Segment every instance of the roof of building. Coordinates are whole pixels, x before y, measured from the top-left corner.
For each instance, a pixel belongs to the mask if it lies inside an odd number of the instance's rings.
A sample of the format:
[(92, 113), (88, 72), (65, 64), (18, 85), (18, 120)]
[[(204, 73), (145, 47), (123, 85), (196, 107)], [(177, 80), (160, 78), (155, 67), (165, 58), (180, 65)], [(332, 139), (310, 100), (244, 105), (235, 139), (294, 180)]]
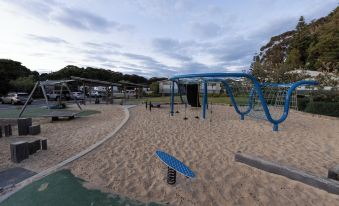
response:
[(121, 86), (121, 84), (117, 83), (110, 82), (106, 81), (97, 80), (93, 79), (85, 78), (73, 76), (71, 76), (71, 78), (74, 82), (74, 80), (81, 81), (85, 82), (90, 83), (93, 85), (102, 86), (102, 85), (107, 86)]
[(148, 86), (144, 84), (139, 84), (133, 83), (129, 81), (122, 80), (118, 82), (123, 85), (133, 86), (140, 87), (148, 88)]
[(41, 81), (40, 84), (47, 86), (52, 86), (57, 84), (61, 84), (65, 83), (74, 82), (74, 80), (48, 80), (44, 81)]

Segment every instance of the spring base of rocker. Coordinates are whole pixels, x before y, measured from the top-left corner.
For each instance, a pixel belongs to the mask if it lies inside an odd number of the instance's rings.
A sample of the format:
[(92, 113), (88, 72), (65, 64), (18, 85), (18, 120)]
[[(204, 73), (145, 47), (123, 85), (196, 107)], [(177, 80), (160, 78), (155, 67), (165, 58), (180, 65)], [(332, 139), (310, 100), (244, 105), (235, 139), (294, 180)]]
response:
[(167, 183), (170, 185), (174, 185), (176, 182), (176, 171), (173, 169), (169, 167), (168, 168), (167, 179)]

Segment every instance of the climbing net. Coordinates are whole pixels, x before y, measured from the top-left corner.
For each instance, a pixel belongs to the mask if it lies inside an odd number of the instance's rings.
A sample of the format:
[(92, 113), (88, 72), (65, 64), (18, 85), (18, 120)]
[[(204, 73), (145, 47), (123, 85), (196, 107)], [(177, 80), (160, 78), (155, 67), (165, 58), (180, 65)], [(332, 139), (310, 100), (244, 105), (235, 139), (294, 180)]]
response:
[[(267, 119), (264, 110), (263, 106), (262, 101), (259, 97), (258, 91), (254, 87), (252, 82), (244, 78), (245, 79), (231, 80), (225, 80), (229, 86), (240, 111), (244, 112), (250, 109), (250, 110), (247, 116), (253, 117), (259, 119)], [(263, 101), (265, 101), (267, 105), (272, 118), (277, 119), (282, 115), (284, 111), (284, 107), (287, 100), (288, 91), (293, 84), (282, 84), (266, 83), (262, 83), (260, 87), (263, 97)], [(288, 104), (290, 109), (298, 110), (297, 101), (297, 90), (294, 90)]]

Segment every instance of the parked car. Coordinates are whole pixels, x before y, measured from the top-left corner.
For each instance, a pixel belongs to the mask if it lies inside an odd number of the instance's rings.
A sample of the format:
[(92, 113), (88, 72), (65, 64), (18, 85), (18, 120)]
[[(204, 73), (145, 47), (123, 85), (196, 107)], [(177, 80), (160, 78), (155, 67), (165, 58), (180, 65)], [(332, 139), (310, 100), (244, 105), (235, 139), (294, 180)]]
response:
[(97, 91), (91, 91), (90, 94), (91, 97), (97, 97), (95, 98), (100, 97), (101, 97), (101, 94)]
[(84, 98), (84, 94), (81, 92), (72, 92), (72, 95), (78, 100), (83, 100)]
[(128, 97), (135, 97), (136, 95), (136, 94), (135, 90), (127, 90), (125, 91), (126, 97), (130, 98)]
[(62, 91), (62, 94), (60, 94), (60, 90), (53, 90), (53, 91), (47, 94), (46, 95), (48, 99), (57, 101), (57, 100), (61, 99), (70, 100), (70, 95), (68, 91)]
[[(5, 104), (24, 104), (27, 100), (29, 96), (28, 93), (17, 93), (11, 92), (13, 93), (8, 93), (7, 96), (3, 97), (2, 99), (2, 103)], [(32, 97), (28, 103), (29, 104), (31, 104), (33, 100)]]
[(113, 95), (113, 97), (118, 98), (124, 98), (124, 93), (120, 92), (114, 92)]
[(107, 92), (103, 91), (99, 91), (99, 96), (102, 97), (106, 97), (107, 96)]

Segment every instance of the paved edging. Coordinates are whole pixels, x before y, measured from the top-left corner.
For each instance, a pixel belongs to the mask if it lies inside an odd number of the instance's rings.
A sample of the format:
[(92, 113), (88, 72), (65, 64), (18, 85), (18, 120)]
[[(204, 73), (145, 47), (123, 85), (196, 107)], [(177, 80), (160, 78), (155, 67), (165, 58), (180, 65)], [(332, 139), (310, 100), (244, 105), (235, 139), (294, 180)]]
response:
[(103, 139), (92, 145), (86, 149), (75, 155), (65, 160), (60, 163), (41, 172), (15, 185), (13, 190), (7, 193), (2, 196), (0, 196), (0, 203), (7, 199), (12, 195), (24, 187), (36, 181), (41, 179), (46, 176), (59, 170), (64, 166), (67, 164), (72, 162), (76, 160), (97, 148), (115, 135), (127, 122), (128, 121), (130, 116), (129, 109), (130, 108), (134, 107), (135, 105), (131, 106), (124, 106), (123, 108), (125, 115), (125, 117), (121, 123), (110, 133), (103, 138)]

